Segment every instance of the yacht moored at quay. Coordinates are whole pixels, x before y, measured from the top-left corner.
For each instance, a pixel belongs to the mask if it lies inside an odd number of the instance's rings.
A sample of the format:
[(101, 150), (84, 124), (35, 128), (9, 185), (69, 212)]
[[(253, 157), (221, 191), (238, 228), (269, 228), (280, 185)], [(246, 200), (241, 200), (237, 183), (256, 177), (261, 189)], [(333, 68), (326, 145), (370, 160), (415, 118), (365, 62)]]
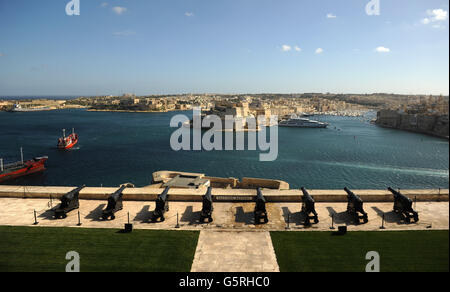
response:
[(283, 120), (279, 122), (279, 126), (282, 127), (289, 127), (308, 128), (327, 128), (329, 124), (327, 123), (312, 120), (302, 117), (300, 117), (296, 115), (292, 115), (290, 118), (284, 119)]

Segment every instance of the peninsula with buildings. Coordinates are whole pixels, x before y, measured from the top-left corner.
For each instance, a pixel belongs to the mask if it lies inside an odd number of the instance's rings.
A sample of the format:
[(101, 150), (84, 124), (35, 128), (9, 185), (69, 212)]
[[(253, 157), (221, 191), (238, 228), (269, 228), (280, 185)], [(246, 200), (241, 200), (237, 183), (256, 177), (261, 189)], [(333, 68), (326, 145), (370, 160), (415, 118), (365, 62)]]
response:
[(268, 121), (272, 115), (277, 115), (279, 119), (293, 114), (302, 115), (319, 115), (360, 116), (369, 111), (378, 111), (377, 118), (374, 122), (380, 126), (432, 135), (448, 139), (449, 133), (449, 96), (405, 95), (378, 93), (368, 94), (301, 93), (303, 94), (194, 94), (136, 96), (132, 94), (125, 94), (121, 96), (90, 96), (64, 100), (42, 99), (0, 99), (0, 111), (19, 112), (84, 108), (90, 111), (129, 112), (162, 112), (191, 110), (196, 107), (201, 108), (203, 113), (212, 113), (220, 116), (231, 115), (244, 118), (250, 116), (265, 116)]

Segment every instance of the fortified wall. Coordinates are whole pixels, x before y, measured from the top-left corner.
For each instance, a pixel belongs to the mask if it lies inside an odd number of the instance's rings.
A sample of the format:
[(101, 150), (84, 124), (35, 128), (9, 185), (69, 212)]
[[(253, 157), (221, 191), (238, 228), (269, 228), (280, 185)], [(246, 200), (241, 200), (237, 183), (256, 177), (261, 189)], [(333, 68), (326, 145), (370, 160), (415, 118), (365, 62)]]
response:
[(449, 138), (449, 116), (447, 115), (438, 116), (434, 115), (421, 115), (401, 113), (397, 111), (391, 110), (382, 110), (378, 112), (376, 124), (383, 127), (391, 128), (410, 131), (420, 133), (431, 135), (444, 138)]

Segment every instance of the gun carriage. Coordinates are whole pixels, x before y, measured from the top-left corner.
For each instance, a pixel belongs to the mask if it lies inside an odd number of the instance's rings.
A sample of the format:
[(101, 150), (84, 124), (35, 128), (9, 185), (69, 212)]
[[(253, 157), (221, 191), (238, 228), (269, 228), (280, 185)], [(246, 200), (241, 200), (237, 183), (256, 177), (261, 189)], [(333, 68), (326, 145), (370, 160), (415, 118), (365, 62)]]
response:
[(213, 221), (212, 217), (212, 213), (214, 209), (213, 207), (212, 192), (212, 187), (208, 187), (208, 189), (206, 193), (203, 197), (203, 202), (200, 220), (201, 223), (204, 223), (207, 218), (209, 224), (210, 223)]
[[(311, 224), (311, 220), (313, 220), (315, 224), (319, 223), (318, 215), (315, 209), (315, 201), (304, 187), (301, 188), (301, 189), (303, 193), (302, 200), (302, 208), (301, 210), (303, 214), (304, 212), (305, 218), (304, 225), (306, 226), (310, 226)], [(313, 214), (312, 216), (310, 215)]]
[(266, 209), (266, 200), (264, 197), (260, 188), (257, 189), (256, 203), (254, 213), (255, 220), (255, 224), (269, 223), (268, 222), (268, 215)]
[(115, 213), (123, 209), (123, 192), (127, 186), (123, 185), (115, 192), (108, 197), (108, 204), (105, 210), (103, 210), (102, 215), (102, 219), (104, 220), (108, 220), (109, 218), (114, 221), (115, 217)]
[(71, 211), (79, 208), (79, 195), (80, 191), (86, 186), (82, 185), (84, 186), (78, 187), (67, 193), (60, 198), (61, 202), (56, 208), (54, 211), (54, 215), (55, 219), (63, 219), (67, 217), (67, 213)]
[(158, 221), (159, 220), (161, 222), (165, 221), (164, 213), (165, 214), (168, 210), (169, 212), (168, 193), (171, 187), (166, 187), (164, 191), (159, 195), (158, 196), (156, 200), (156, 206), (151, 219), (153, 223)]
[(402, 220), (403, 220), (407, 223), (410, 223), (413, 218), (414, 222), (418, 222), (419, 220), (418, 212), (414, 211), (412, 206), (413, 202), (412, 200), (399, 192), (389, 187), (388, 189), (394, 196), (394, 212), (400, 215)]
[(357, 224), (361, 223), (360, 220), (363, 220), (364, 224), (368, 222), (368, 216), (366, 212), (364, 211), (363, 207), (363, 203), (362, 199), (351, 191), (346, 187), (344, 190), (346, 191), (348, 195), (347, 197), (348, 201), (347, 212), (354, 220)]

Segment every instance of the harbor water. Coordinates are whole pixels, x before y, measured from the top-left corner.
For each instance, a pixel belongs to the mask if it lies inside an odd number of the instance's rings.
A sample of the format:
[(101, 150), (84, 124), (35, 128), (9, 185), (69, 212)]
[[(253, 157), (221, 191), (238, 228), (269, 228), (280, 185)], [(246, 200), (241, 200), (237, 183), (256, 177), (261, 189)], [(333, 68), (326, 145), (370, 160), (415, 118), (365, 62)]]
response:
[[(51, 185), (72, 186), (85, 184), (89, 186), (117, 186), (128, 181), (138, 186), (150, 185), (152, 172), (160, 170), (169, 170), (204, 173), (210, 176), (243, 178), (248, 177), (278, 179), (286, 181), (294, 188), (304, 187), (316, 189), (341, 189), (346, 186), (357, 189), (384, 189), (388, 186), (401, 189), (449, 188), (449, 144), (448, 140), (398, 130), (381, 128), (369, 123), (375, 117), (373, 112), (361, 117), (317, 116), (311, 118), (330, 123), (329, 128), (322, 129), (279, 128), (279, 152), (277, 160), (270, 162), (259, 162), (260, 151), (173, 151), (170, 146), (170, 138), (175, 129), (169, 127), (171, 117), (181, 112), (153, 113), (90, 112), (85, 110), (60, 110), (43, 112), (13, 113), (0, 112), (0, 157), (9, 162), (20, 160), (20, 146), (26, 158), (48, 155), (47, 169), (44, 173), (21, 178), (7, 183), (21, 185)], [(69, 132), (74, 128), (80, 138), (79, 143), (70, 152), (56, 149), (57, 140), (62, 134), (63, 127)]]

